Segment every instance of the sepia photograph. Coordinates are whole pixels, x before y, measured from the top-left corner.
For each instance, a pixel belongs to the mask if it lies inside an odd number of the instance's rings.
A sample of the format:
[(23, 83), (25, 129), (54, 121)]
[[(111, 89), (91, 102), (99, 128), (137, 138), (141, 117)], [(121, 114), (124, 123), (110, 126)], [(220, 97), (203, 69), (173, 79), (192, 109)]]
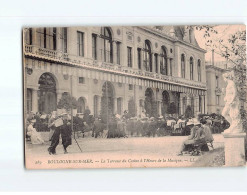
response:
[(25, 167), (29, 169), (64, 169), (87, 168), (149, 168), (172, 167), (229, 167), (246, 166), (246, 132), (247, 128), (246, 75), (246, 26), (241, 24), (237, 25), (227, 25), (222, 25), (118, 26), (75, 26), (61, 27), (43, 26), (37, 27), (27, 26), (22, 28), (23, 76), (23, 112)]

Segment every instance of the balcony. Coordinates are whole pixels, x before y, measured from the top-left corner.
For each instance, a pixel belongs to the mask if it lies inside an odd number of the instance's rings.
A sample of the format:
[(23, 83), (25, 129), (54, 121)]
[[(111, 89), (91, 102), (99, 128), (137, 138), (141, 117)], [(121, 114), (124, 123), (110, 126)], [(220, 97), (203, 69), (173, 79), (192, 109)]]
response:
[(111, 72), (128, 76), (136, 77), (146, 79), (152, 80), (160, 82), (164, 82), (173, 84), (177, 85), (186, 86), (193, 88), (197, 88), (205, 90), (206, 88), (206, 83), (198, 82), (199, 81), (188, 80), (183, 78), (165, 75), (162, 75), (154, 72), (150, 72), (143, 70), (135, 69), (130, 67), (118, 65), (116, 64), (94, 60), (90, 58), (86, 58), (79, 56), (72, 55), (59, 51), (51, 50), (44, 48), (40, 48), (35, 46), (29, 45), (25, 45), (25, 55), (28, 55), (49, 60), (53, 60), (58, 62), (63, 63), (69, 64), (77, 66), (82, 66), (89, 69), (97, 69), (102, 71)]

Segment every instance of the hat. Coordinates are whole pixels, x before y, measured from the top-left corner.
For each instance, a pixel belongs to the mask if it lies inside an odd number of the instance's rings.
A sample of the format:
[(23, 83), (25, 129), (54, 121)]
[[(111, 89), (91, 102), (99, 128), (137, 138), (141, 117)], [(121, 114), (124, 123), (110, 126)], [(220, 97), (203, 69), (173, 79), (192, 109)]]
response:
[(62, 117), (63, 116), (67, 116), (69, 114), (65, 113), (61, 113), (63, 114), (58, 115)]
[(197, 122), (194, 123), (195, 126), (200, 125), (201, 125), (201, 123), (197, 121)]
[(33, 119), (29, 122), (35, 123), (36, 121), (36, 119)]

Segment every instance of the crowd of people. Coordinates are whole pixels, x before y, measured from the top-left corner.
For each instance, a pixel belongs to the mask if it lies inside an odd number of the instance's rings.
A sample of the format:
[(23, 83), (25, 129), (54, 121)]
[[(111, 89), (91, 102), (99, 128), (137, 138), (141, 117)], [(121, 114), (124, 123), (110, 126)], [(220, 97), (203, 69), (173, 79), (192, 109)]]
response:
[[(86, 132), (92, 137), (97, 138), (101, 137), (105, 138), (136, 137), (158, 137), (172, 135), (190, 135), (188, 141), (183, 145), (183, 149), (187, 147), (184, 146), (198, 139), (198, 135), (196, 129), (200, 123), (201, 127), (197, 129), (202, 129), (203, 126), (207, 125), (207, 132), (219, 132), (223, 131), (215, 128), (228, 128), (227, 125), (223, 126), (225, 122), (216, 115), (203, 115), (198, 113), (196, 117), (186, 118), (183, 116), (179, 116), (178, 118), (170, 116), (149, 117), (144, 113), (138, 117), (132, 117), (126, 110), (122, 116), (118, 115), (113, 115), (105, 119), (102, 117), (95, 117), (90, 114), (90, 110), (86, 109), (83, 115), (78, 115), (71, 117), (71, 115), (64, 113), (59, 115), (55, 110), (50, 114), (30, 113), (27, 117), (27, 132), (26, 136), (30, 139), (32, 144), (43, 144), (44, 142), (39, 132), (49, 131), (49, 140), (51, 144), (48, 150), (50, 154), (56, 154), (56, 147), (59, 143), (60, 136), (61, 134), (62, 142), (64, 149), (64, 153), (67, 153), (67, 148), (71, 143), (72, 130), (76, 135), (78, 137), (85, 137)], [(205, 124), (201, 125), (203, 120)], [(56, 124), (59, 122), (60, 120), (60, 124)], [(218, 124), (216, 126), (212, 124)]]

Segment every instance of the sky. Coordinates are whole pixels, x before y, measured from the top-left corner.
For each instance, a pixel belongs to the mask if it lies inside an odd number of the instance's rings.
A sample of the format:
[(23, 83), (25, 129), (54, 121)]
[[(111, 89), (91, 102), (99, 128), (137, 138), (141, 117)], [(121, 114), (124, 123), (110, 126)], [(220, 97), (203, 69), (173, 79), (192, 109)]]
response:
[[(220, 38), (220, 39), (227, 40), (231, 34), (233, 34), (238, 31), (241, 30), (241, 31), (247, 28), (246, 27), (245, 25), (220, 25), (213, 28), (218, 31), (218, 34), (215, 34), (211, 33), (212, 39), (212, 40), (216, 40)], [(205, 55), (205, 60), (211, 62), (212, 60), (212, 48), (206, 48), (205, 44), (207, 39), (203, 38), (204, 31), (201, 31), (195, 30), (195, 36), (198, 43), (200, 47), (208, 51), (207, 52)], [(215, 53), (214, 56), (214, 61), (216, 62), (225, 61), (225, 58), (224, 58), (219, 55)]]

